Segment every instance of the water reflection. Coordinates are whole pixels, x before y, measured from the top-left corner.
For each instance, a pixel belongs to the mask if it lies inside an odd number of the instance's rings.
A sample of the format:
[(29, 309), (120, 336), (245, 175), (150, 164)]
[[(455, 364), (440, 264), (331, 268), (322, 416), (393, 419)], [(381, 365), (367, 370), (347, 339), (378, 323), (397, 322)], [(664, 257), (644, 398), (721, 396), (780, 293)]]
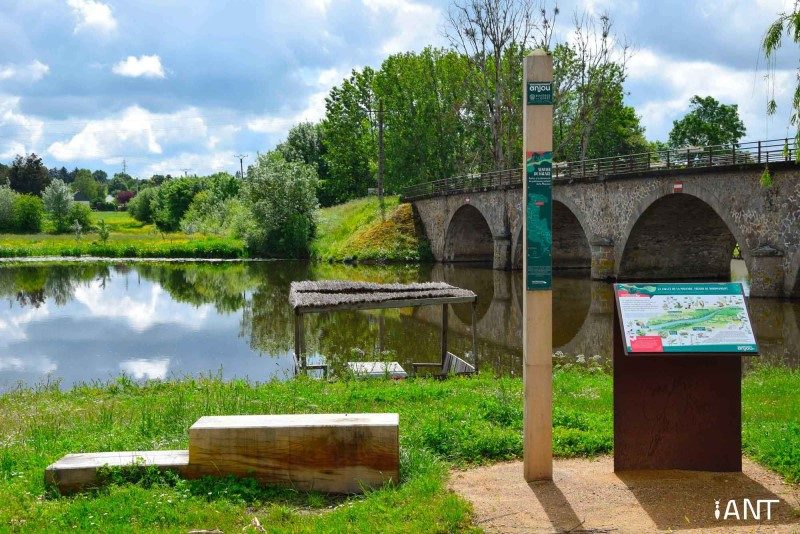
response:
[[(153, 263), (131, 264), (88, 263), (5, 266), (0, 269), (0, 390), (20, 382), (31, 384), (59, 378), (65, 386), (93, 380), (106, 380), (123, 373), (137, 380), (212, 373), (260, 381), (292, 375), (293, 317), (288, 305), (289, 283), (294, 280), (343, 278), (384, 282), (443, 281), (474, 290), (478, 295), (478, 332), (480, 365), (508, 375), (521, 371), (522, 300), (524, 291), (520, 274), (459, 266), (361, 267), (295, 262), (260, 262), (252, 263)], [(306, 323), (309, 352), (335, 362), (389, 357), (405, 365), (413, 361), (435, 361), (439, 348), (440, 307), (336, 313), (309, 316)], [(588, 280), (588, 272), (554, 279), (554, 348), (570, 355), (598, 356), (608, 362), (611, 347), (612, 295), (610, 284)], [(800, 303), (756, 298), (749, 304), (763, 359), (796, 367), (800, 350)], [(462, 355), (471, 349), (470, 306), (452, 306), (449, 318), (451, 351)]]

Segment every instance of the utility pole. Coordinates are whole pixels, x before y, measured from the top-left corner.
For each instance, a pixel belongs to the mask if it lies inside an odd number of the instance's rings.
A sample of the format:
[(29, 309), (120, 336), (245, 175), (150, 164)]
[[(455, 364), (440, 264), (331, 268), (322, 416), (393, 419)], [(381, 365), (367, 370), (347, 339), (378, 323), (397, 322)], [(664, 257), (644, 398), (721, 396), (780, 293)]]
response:
[(237, 154), (233, 156), (239, 159), (240, 163), (240, 178), (244, 180), (243, 163), (243, 159), (249, 156), (245, 154)]
[(385, 212), (383, 188), (384, 182), (385, 150), (384, 152), (384, 103), (382, 98), (379, 100), (378, 117), (378, 160), (377, 187), (380, 207), (381, 209), (382, 219), (385, 219)]
[(188, 177), (188, 171), (193, 170), (190, 168), (183, 168), (181, 169), (184, 173), (184, 177)]
[(127, 175), (127, 171), (126, 158), (123, 158), (122, 165), (123, 169), (123, 175)]

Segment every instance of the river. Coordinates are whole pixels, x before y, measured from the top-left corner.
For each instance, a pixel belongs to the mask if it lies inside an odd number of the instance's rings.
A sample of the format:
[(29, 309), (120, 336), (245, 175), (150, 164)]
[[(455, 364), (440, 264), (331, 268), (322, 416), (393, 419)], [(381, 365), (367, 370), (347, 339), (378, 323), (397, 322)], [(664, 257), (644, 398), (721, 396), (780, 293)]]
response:
[[(64, 389), (80, 383), (110, 380), (123, 374), (135, 380), (211, 375), (260, 381), (289, 378), (293, 372), (293, 326), (288, 301), (289, 284), (292, 280), (341, 278), (391, 282), (439, 280), (474, 290), (478, 295), (478, 349), (481, 369), (492, 368), (497, 374), (518, 374), (521, 370), (522, 274), (459, 266), (353, 266), (296, 262), (156, 263), (57, 262), (0, 266), (0, 390), (58, 382)], [(393, 359), (405, 365), (413, 361), (435, 361), (439, 343), (440, 309), (426, 308), (324, 314), (307, 318), (306, 332), (310, 353), (331, 361)], [(587, 272), (554, 279), (554, 348), (567, 359), (584, 359), (607, 364), (610, 356), (612, 313), (611, 284), (589, 280)], [(800, 353), (800, 302), (751, 298), (749, 306), (762, 353), (759, 359), (797, 367)], [(460, 355), (470, 350), (468, 306), (454, 306), (449, 317), (451, 351)], [(742, 279), (741, 265), (734, 264), (734, 279)]]

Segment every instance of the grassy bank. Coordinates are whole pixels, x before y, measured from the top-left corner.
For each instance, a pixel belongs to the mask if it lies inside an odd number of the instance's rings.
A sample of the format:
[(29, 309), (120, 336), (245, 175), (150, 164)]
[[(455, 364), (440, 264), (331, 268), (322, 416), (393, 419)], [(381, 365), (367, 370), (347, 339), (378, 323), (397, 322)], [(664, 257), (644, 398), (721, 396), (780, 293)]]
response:
[(430, 261), (432, 257), (423, 229), (415, 218), (410, 204), (400, 204), (397, 196), (385, 197), (383, 215), (377, 197), (369, 197), (355, 200), (336, 206), (321, 209), (318, 213), (317, 237), (312, 245), (312, 255), (317, 259), (330, 261), (406, 262)]
[[(101, 242), (96, 231), (89, 232), (78, 238), (71, 234), (55, 235), (51, 233), (29, 234), (0, 234), (0, 257), (63, 256), (133, 257), (152, 257), (241, 258), (247, 257), (247, 251), (242, 240), (218, 236), (176, 232), (162, 233), (151, 224), (146, 225), (135, 220), (126, 212), (92, 212), (92, 221), (95, 226), (103, 219), (110, 229), (109, 239), (105, 243)], [(396, 196), (386, 198), (383, 213), (376, 197), (363, 198), (340, 205), (319, 210), (317, 235), (312, 244), (312, 254), (314, 258), (326, 261), (401, 262), (428, 261), (432, 259), (429, 245), (419, 222), (415, 219), (410, 205), (399, 204)]]
[[(460, 532), (469, 528), (469, 506), (445, 489), (448, 468), (515, 458), (521, 456), (522, 390), (520, 378), (494, 378), (486, 375), (472, 379), (326, 382), (303, 379), (252, 386), (242, 382), (225, 383), (214, 379), (136, 385), (123, 379), (109, 385), (60, 392), (55, 388), (16, 391), (0, 397), (0, 495), (0, 530), (35, 531), (95, 530), (103, 532), (149, 530), (180, 532), (199, 528), (241, 531), (256, 518), (269, 531), (326, 532), (338, 531), (383, 532)], [(346, 499), (261, 487), (249, 481), (223, 480), (181, 481), (169, 476), (149, 474), (134, 484), (115, 472), (112, 485), (94, 493), (62, 499), (47, 493), (42, 480), (44, 467), (67, 452), (85, 451), (186, 448), (188, 426), (203, 414), (397, 411), (401, 422), (401, 485)], [(800, 481), (800, 372), (762, 368), (749, 374), (744, 383), (744, 438), (747, 454), (793, 481)], [(558, 456), (595, 455), (612, 450), (611, 377), (606, 373), (563, 368), (554, 375), (554, 451)]]
[(88, 232), (78, 238), (73, 234), (0, 234), (0, 257), (65, 256), (131, 257), (152, 257), (240, 258), (247, 257), (244, 243), (240, 240), (218, 236), (200, 235), (189, 235), (181, 232), (167, 233), (159, 232), (154, 225), (145, 225), (135, 220), (126, 212), (92, 212), (92, 222), (95, 227), (101, 219), (105, 221), (110, 231), (109, 239), (105, 243), (101, 242), (96, 232)]

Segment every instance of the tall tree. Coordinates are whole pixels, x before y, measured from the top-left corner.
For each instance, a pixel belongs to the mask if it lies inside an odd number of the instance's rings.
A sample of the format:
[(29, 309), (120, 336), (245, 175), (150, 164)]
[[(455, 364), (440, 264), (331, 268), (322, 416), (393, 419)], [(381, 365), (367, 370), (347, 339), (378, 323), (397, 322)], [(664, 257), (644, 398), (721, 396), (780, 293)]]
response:
[[(762, 50), (773, 71), (777, 52), (783, 47), (783, 37), (784, 33), (790, 37), (795, 44), (800, 45), (800, 0), (795, 0), (792, 9), (781, 13), (778, 17), (768, 28), (762, 42)], [(800, 123), (800, 68), (798, 66), (792, 102), (790, 121), (796, 128)], [(773, 95), (770, 99), (767, 112), (771, 115), (777, 113), (777, 104), (774, 97), (774, 85), (773, 86)], [(800, 144), (800, 127), (795, 132), (796, 143)], [(770, 73), (771, 78), (774, 84), (774, 74)], [(798, 157), (800, 161), (800, 151)]]
[(366, 195), (368, 187), (374, 187), (377, 164), (377, 147), (375, 113), (377, 109), (377, 101), (374, 90), (375, 71), (368, 66), (361, 71), (356, 71), (338, 87), (334, 87), (326, 99), (326, 116), (322, 124), (323, 141), (326, 151), (325, 158), (329, 172), (329, 178), (319, 185), (319, 200), (322, 205), (331, 205), (356, 197)]
[(90, 170), (86, 169), (79, 169), (76, 174), (75, 179), (72, 186), (75, 191), (82, 194), (87, 199), (91, 201), (96, 200), (102, 191), (101, 186), (95, 180)]
[(672, 130), (669, 135), (670, 146), (677, 147), (690, 145), (693, 146), (724, 145), (729, 146), (736, 145), (746, 133), (746, 128), (738, 113), (738, 104), (722, 104), (711, 96), (703, 97), (696, 95), (690, 100), (690, 111), (682, 119), (674, 121)]
[(0, 186), (8, 185), (9, 175), (9, 168), (8, 166), (1, 163), (0, 164)]
[(41, 158), (32, 153), (26, 157), (17, 155), (13, 162), (8, 175), (10, 187), (18, 192), (32, 194), (41, 196), (43, 190), (50, 182), (50, 177), (47, 169), (43, 164)]
[(301, 162), (314, 167), (320, 180), (325, 180), (328, 174), (327, 163), (325, 159), (325, 146), (323, 142), (323, 130), (321, 124), (313, 124), (309, 122), (303, 122), (292, 127), (287, 134), (287, 139), (276, 147), (287, 162)]
[(93, 177), (98, 183), (103, 184), (108, 180), (108, 175), (105, 171), (101, 170), (95, 170), (92, 174)]
[[(538, 7), (533, 0), (454, 0), (449, 11), (447, 36), (452, 46), (467, 57), (475, 70), (472, 80), (476, 89), (481, 95), (491, 135), (491, 151), (493, 166), (497, 171), (518, 163), (519, 154), (511, 151), (507, 144), (509, 139), (518, 137), (510, 132), (518, 127), (513, 119), (504, 113), (519, 97), (522, 76), (521, 71), (522, 59), (529, 49), (540, 47), (548, 49), (552, 33), (552, 22), (547, 16), (545, 9)], [(553, 12), (554, 19), (558, 12), (557, 8)]]

